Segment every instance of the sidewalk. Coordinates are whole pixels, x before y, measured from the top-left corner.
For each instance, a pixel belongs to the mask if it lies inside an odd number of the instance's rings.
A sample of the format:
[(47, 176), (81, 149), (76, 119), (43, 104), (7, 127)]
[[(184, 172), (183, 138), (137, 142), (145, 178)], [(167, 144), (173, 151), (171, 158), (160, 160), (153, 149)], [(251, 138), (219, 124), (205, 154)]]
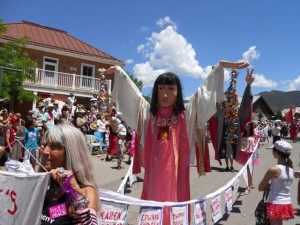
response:
[[(216, 224), (219, 225), (251, 225), (255, 224), (254, 209), (262, 197), (263, 192), (258, 192), (257, 186), (267, 170), (270, 166), (275, 165), (276, 161), (273, 157), (272, 153), (272, 149), (267, 149), (268, 145), (262, 145), (259, 150), (259, 152), (261, 163), (254, 168), (254, 179), (255, 189), (252, 189), (250, 195), (242, 195), (246, 185), (242, 175), (240, 178), (240, 186), (237, 199), (230, 214), (224, 214), (222, 219)], [(214, 158), (214, 151), (211, 145), (210, 147), (211, 167), (212, 171), (204, 176), (199, 177), (195, 166), (190, 166), (190, 175), (191, 199), (199, 199), (217, 190), (221, 187), (225, 185), (228, 181), (234, 177), (241, 167), (238, 163), (234, 163), (235, 172), (225, 172), (225, 161), (221, 167), (218, 162)], [(123, 163), (124, 169), (122, 170), (117, 170), (117, 162), (107, 162), (100, 160), (106, 156), (101, 154), (102, 157), (92, 156), (97, 183), (100, 188), (111, 190), (116, 192), (124, 177), (130, 165)], [(129, 186), (125, 191), (125, 195), (133, 197), (140, 198), (143, 182), (143, 173), (138, 175), (137, 174), (138, 180), (131, 188)], [(288, 140), (293, 147), (293, 151), (291, 157), (293, 161), (295, 170), (300, 170), (299, 163), (300, 143), (292, 143)], [(126, 224), (135, 225), (137, 222), (139, 206), (130, 206)], [(296, 201), (297, 199), (297, 188), (298, 180), (294, 179), (291, 192), (292, 198), (294, 208), (299, 209)], [(285, 225), (300, 224), (300, 209), (295, 217), (295, 219), (284, 223)], [(207, 219), (207, 223), (211, 225), (210, 216), (210, 201), (206, 200)], [(225, 209), (223, 194), (221, 194), (223, 214)], [(125, 160), (127, 160), (127, 156), (125, 156)]]

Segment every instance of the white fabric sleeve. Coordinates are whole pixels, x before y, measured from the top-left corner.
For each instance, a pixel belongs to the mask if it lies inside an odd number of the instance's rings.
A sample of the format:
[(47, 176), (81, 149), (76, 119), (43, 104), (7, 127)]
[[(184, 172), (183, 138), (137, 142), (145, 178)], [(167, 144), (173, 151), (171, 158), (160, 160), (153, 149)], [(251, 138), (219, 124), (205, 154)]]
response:
[(223, 88), (224, 78), (224, 70), (222, 66), (216, 66), (211, 72), (203, 83), (204, 84), (200, 85), (197, 91), (191, 98), (187, 106), (186, 113), (186, 119), (190, 148), (190, 160), (192, 164), (195, 158), (194, 133), (196, 119), (197, 117), (197, 124), (198, 128), (206, 128), (207, 121), (217, 112), (216, 103), (224, 101), (225, 97)]
[[(137, 131), (138, 127), (138, 121), (140, 115), (143, 122), (142, 127), (142, 131), (146, 130), (145, 129), (146, 122), (149, 117), (149, 112), (150, 106), (144, 98), (142, 94), (134, 83), (127, 74), (121, 67), (117, 66), (115, 71), (113, 91), (111, 97), (112, 102), (116, 103), (116, 107), (117, 111), (121, 112), (126, 123), (132, 128)], [(145, 132), (142, 132), (143, 137)], [(142, 142), (144, 139), (142, 136)]]

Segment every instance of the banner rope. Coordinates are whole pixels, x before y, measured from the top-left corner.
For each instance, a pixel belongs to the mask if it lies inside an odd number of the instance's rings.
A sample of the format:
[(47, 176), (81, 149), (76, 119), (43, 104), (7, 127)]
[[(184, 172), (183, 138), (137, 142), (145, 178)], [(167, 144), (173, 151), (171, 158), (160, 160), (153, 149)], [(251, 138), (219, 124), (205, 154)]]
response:
[[(195, 203), (201, 200), (206, 200), (215, 196), (221, 193), (226, 190), (234, 184), (237, 179), (243, 174), (247, 167), (253, 159), (253, 156), (257, 149), (259, 142), (258, 140), (255, 147), (253, 152), (249, 158), (247, 162), (235, 176), (228, 182), (223, 186), (214, 192), (211, 193), (207, 195), (202, 198), (181, 202), (160, 202), (156, 201), (144, 200), (123, 195), (119, 193), (112, 191), (104, 189), (99, 189), (100, 196), (100, 200), (111, 201), (113, 202), (127, 204), (132, 205), (161, 207), (164, 206), (176, 206)], [(123, 183), (127, 181), (128, 180), (124, 178), (122, 182)], [(130, 168), (129, 169), (127, 174), (129, 174)]]

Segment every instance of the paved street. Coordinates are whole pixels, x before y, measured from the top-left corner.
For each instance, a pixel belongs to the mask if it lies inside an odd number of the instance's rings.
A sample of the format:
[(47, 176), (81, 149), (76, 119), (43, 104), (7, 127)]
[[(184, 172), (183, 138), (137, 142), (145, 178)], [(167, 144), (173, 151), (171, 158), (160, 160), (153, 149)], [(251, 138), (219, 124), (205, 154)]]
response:
[[(224, 172), (224, 161), (222, 167), (214, 158), (214, 152), (212, 148), (210, 148), (210, 155), (212, 172), (208, 173), (204, 176), (199, 177), (194, 166), (190, 167), (191, 174), (190, 178), (191, 190), (191, 195), (192, 199), (199, 199), (217, 190), (233, 178), (241, 167), (235, 163), (234, 166), (237, 172)], [(244, 191), (245, 183), (243, 178), (241, 175), (240, 184), (239, 195), (233, 206), (233, 210), (229, 215), (225, 214), (221, 220), (215, 224), (222, 225), (230, 225), (234, 224), (239, 225), (251, 225), (255, 224), (254, 211), (257, 204), (262, 197), (262, 192), (258, 192), (257, 189), (253, 189), (249, 195), (244, 195), (240, 194)], [(129, 167), (126, 163), (122, 164), (126, 167), (122, 170), (117, 170), (116, 162), (105, 162), (100, 159), (106, 156), (101, 154), (101, 157), (93, 156), (93, 161), (97, 182), (100, 188), (115, 191), (117, 191), (118, 188)], [(268, 168), (276, 163), (276, 162), (272, 155), (272, 150), (268, 149), (266, 145), (262, 145), (259, 151), (261, 161), (260, 165), (256, 166), (254, 172), (254, 181), (256, 188)], [(126, 195), (138, 198), (140, 197), (143, 183), (143, 173), (138, 176), (138, 182), (134, 183), (132, 187), (126, 189)], [(296, 201), (297, 197), (297, 186), (298, 180), (295, 179), (291, 190), (294, 207), (298, 209), (298, 213), (295, 218), (296, 219), (284, 223), (285, 225), (300, 224), (300, 211)], [(293, 152), (291, 157), (293, 161), (295, 170), (300, 170), (299, 166), (300, 158), (300, 143), (291, 143), (293, 146)], [(130, 206), (126, 224), (132, 225), (137, 224), (138, 212), (138, 206)], [(209, 201), (206, 201), (207, 219), (209, 225), (210, 223)], [(225, 208), (222, 198), (222, 208)], [(127, 161), (127, 155), (125, 159)]]

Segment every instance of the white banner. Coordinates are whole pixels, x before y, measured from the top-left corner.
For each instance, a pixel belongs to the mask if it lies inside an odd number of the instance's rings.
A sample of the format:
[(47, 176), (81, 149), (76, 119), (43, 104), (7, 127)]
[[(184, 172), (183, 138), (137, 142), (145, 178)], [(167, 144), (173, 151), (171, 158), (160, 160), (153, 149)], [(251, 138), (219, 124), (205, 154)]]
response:
[(39, 225), (41, 221), (41, 214), (43, 206), (45, 194), (48, 186), (49, 178), (48, 173), (38, 173), (27, 175), (27, 174), (12, 172), (0, 171), (0, 225), (20, 225), (22, 224)]
[(197, 225), (206, 225), (206, 204), (205, 199), (202, 199), (202, 200), (195, 202), (194, 207), (194, 224)]
[(212, 222), (215, 223), (220, 219), (222, 218), (221, 202), (221, 198), (220, 195), (218, 195), (212, 198), (211, 199), (211, 208)]
[(138, 225), (161, 225), (163, 220), (162, 207), (152, 207), (142, 206), (139, 212)]
[(128, 212), (128, 205), (126, 204), (117, 203), (110, 201), (101, 200), (100, 203), (100, 210), (98, 218), (98, 224), (101, 225), (125, 225)]
[(246, 168), (243, 172), (243, 176), (246, 186), (247, 188), (248, 186), (248, 173)]
[(233, 189), (234, 187), (233, 192), (233, 197), (235, 201), (237, 198), (237, 193), (239, 189), (240, 184), (239, 183), (239, 178), (237, 178), (233, 185)]
[(233, 194), (232, 187), (229, 188), (224, 191), (225, 205), (226, 203), (225, 207), (225, 211), (228, 213), (231, 212), (233, 203)]
[(179, 206), (175, 206), (171, 207), (171, 224), (174, 225), (188, 225), (188, 206), (186, 205), (183, 205)]

